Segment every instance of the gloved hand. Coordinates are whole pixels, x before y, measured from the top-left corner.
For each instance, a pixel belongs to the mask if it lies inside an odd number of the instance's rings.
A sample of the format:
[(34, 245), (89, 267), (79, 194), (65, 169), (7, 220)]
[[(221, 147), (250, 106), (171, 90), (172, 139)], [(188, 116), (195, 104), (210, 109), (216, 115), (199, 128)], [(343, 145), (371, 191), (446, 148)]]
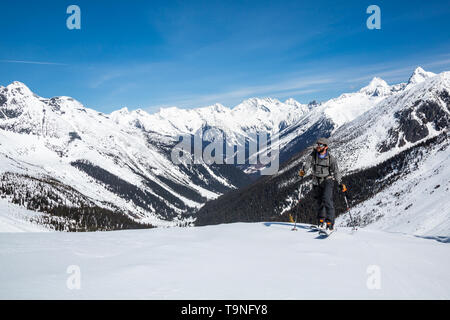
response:
[(299, 172), (299, 176), (303, 177), (304, 175), (305, 177), (305, 173), (303, 169), (302, 168)]
[(348, 190), (346, 186), (344, 185), (346, 184), (340, 184), (340, 188), (341, 192), (346, 192)]

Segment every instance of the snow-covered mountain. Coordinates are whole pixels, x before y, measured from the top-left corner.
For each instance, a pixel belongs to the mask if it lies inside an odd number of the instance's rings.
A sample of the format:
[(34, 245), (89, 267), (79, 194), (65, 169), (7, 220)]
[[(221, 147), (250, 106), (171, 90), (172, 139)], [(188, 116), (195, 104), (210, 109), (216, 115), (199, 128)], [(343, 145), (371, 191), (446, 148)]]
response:
[[(280, 131), (278, 136), (280, 152), (280, 162), (282, 163), (288, 160), (296, 153), (304, 149), (313, 143), (319, 137), (329, 137), (343, 125), (349, 123), (371, 109), (376, 105), (384, 101), (389, 105), (396, 96), (406, 91), (429, 78), (435, 76), (434, 73), (424, 71), (421, 67), (417, 67), (413, 72), (407, 83), (389, 85), (383, 80), (375, 76), (368, 85), (353, 93), (345, 93), (336, 98), (331, 99), (314, 105), (314, 108), (310, 107), (310, 112), (306, 112), (300, 117), (298, 121)], [(252, 168), (246, 170), (252, 173)], [(262, 150), (261, 153), (266, 152), (266, 150)], [(391, 100), (386, 100), (390, 97)]]
[[(23, 83), (15, 82), (5, 87), (0, 87), (0, 165), (4, 190), (14, 190), (8, 196), (14, 201), (46, 212), (57, 207), (73, 208), (81, 205), (80, 198), (84, 206), (111, 211), (110, 217), (119, 216), (111, 212), (119, 212), (132, 220), (156, 225), (175, 224), (181, 221), (190, 222), (182, 215), (199, 207), (208, 199), (214, 198), (226, 191), (247, 183), (246, 176), (233, 166), (196, 165), (174, 164), (170, 158), (170, 151), (178, 141), (173, 137), (149, 129), (135, 121), (127, 122), (129, 112), (119, 117), (122, 111), (107, 115), (85, 107), (77, 101), (69, 97), (43, 98), (32, 93)], [(41, 204), (42, 199), (36, 200), (42, 192), (37, 190), (31, 182), (36, 180), (39, 187), (54, 195), (49, 203)], [(64, 185), (71, 192), (59, 192), (58, 184)], [(59, 208), (54, 214), (58, 214), (63, 208)], [(135, 111), (134, 115), (140, 115), (140, 111)]]
[[(212, 199), (229, 190), (249, 183), (249, 178), (234, 166), (173, 164), (169, 154), (181, 135), (202, 136), (208, 128), (214, 133), (223, 133), (231, 145), (242, 145), (251, 133), (267, 132), (273, 135), (293, 125), (305, 114), (311, 111), (311, 105), (303, 105), (292, 99), (283, 102), (269, 98), (254, 98), (246, 100), (232, 109), (219, 104), (193, 109), (165, 108), (154, 114), (139, 110), (130, 111), (126, 108), (107, 114), (87, 108), (73, 98), (65, 97), (43, 98), (35, 94), (23, 83), (15, 82), (5, 87), (0, 87), (0, 161), (4, 192), (15, 190), (13, 194), (8, 194), (11, 200), (32, 209), (48, 212), (50, 208), (57, 213), (64, 209), (82, 206), (122, 213), (124, 217), (128, 216), (131, 220), (159, 225), (183, 223), (194, 220), (186, 214), (196, 211), (207, 199)], [(48, 204), (32, 187), (31, 179), (38, 179), (38, 185), (56, 198)], [(63, 192), (57, 188), (53, 180), (74, 190)], [(84, 229), (79, 226), (68, 229)], [(204, 136), (205, 141), (212, 138)]]
[[(414, 71), (407, 83), (388, 85), (384, 80), (377, 77), (373, 78), (368, 85), (355, 92), (342, 94), (338, 97), (319, 103), (315, 103), (309, 106), (309, 112), (305, 112), (295, 123), (280, 130), (278, 137), (280, 152), (280, 162), (282, 163), (288, 160), (296, 153), (304, 149), (313, 143), (318, 137), (322, 136), (329, 137), (341, 126), (352, 121), (389, 97), (394, 96), (436, 74), (424, 71), (422, 68), (418, 67)], [(246, 172), (254, 171), (251, 166)], [(267, 152), (265, 149), (260, 152)]]
[(205, 127), (221, 129), (227, 136), (233, 137), (244, 136), (251, 132), (267, 132), (274, 134), (286, 127), (293, 124), (303, 115), (309, 111), (308, 106), (299, 103), (293, 99), (289, 99), (284, 103), (276, 99), (268, 98), (251, 98), (231, 109), (220, 104), (204, 107), (192, 109), (181, 109), (176, 107), (164, 108), (154, 114), (149, 114), (141, 109), (130, 111), (126, 108), (111, 113), (111, 117), (117, 124), (140, 126), (150, 132), (158, 132), (167, 136), (176, 136), (182, 134), (190, 134), (195, 135), (201, 133)]
[(267, 133), (273, 136), (297, 123), (302, 116), (310, 112), (311, 106), (302, 104), (290, 98), (284, 102), (270, 98), (250, 98), (231, 109), (220, 104), (192, 109), (181, 109), (176, 107), (164, 108), (154, 114), (149, 114), (143, 110), (129, 111), (125, 108), (112, 113), (111, 117), (116, 123), (126, 126), (138, 126), (148, 132), (158, 133), (168, 137), (174, 138), (180, 135), (188, 135), (201, 138), (205, 141), (211, 141), (220, 134), (225, 138), (225, 143), (231, 147), (244, 147), (246, 154), (250, 154), (247, 142), (255, 142), (254, 134)]
[[(349, 141), (352, 134), (365, 144), (372, 140), (371, 148), (381, 152), (379, 160), (387, 159), (401, 149), (391, 150), (396, 138), (404, 149), (410, 146), (410, 141), (423, 140), (426, 130), (433, 136), (441, 131), (424, 124), (419, 125), (422, 131), (416, 139), (410, 129), (415, 120), (410, 117), (421, 116), (424, 107), (417, 106), (414, 115), (402, 115), (403, 123), (391, 130), (389, 138), (374, 142), (371, 134), (378, 134), (378, 130), (389, 130), (377, 124), (374, 132), (365, 130), (363, 124), (373, 117), (379, 117), (395, 109), (395, 117), (399, 116), (401, 107), (409, 101), (421, 101), (427, 97), (420, 92), (448, 86), (444, 79), (439, 83), (434, 74), (417, 67), (407, 83), (389, 86), (383, 79), (375, 78), (365, 87), (355, 93), (346, 93), (336, 98), (320, 103), (302, 104), (290, 98), (284, 102), (270, 98), (251, 98), (232, 108), (218, 104), (194, 109), (165, 108), (152, 115), (141, 109), (130, 111), (126, 108), (107, 114), (100, 113), (69, 97), (41, 98), (22, 83), (16, 82), (0, 89), (0, 168), (3, 195), (13, 202), (28, 208), (73, 220), (70, 230), (84, 230), (88, 224), (103, 229), (134, 227), (136, 222), (157, 225), (170, 225), (190, 223), (196, 219), (193, 214), (208, 200), (249, 183), (249, 178), (239, 168), (248, 173), (256, 172), (261, 168), (250, 165), (238, 167), (230, 165), (174, 164), (170, 158), (170, 152), (177, 143), (179, 135), (202, 136), (207, 131), (226, 135), (227, 143), (238, 145), (253, 133), (266, 132), (278, 136), (282, 163), (312, 143), (319, 136), (337, 136), (332, 140)], [(364, 165), (365, 156), (354, 153), (359, 162), (346, 158), (345, 162), (360, 167)], [(442, 116), (438, 108), (427, 115), (426, 121), (438, 121)], [(340, 143), (342, 150), (353, 149), (352, 143)], [(77, 212), (74, 208), (91, 209), (91, 214)], [(51, 221), (62, 228), (60, 221)], [(395, 136), (403, 130), (403, 136)], [(207, 141), (213, 137), (204, 137)]]
[(424, 68), (418, 67), (414, 70), (414, 72), (413, 73), (406, 84), (408, 86), (414, 86), (414, 85), (422, 82), (431, 77), (435, 76), (436, 74), (432, 72), (428, 72), (423, 69)]
[[(389, 158), (425, 139), (431, 138), (447, 130), (450, 123), (450, 72), (444, 72), (436, 76), (431, 76), (425, 82), (422, 77), (420, 82), (416, 79), (415, 85), (411, 87), (412, 81), (404, 90), (384, 99), (374, 107), (353, 121), (349, 122), (337, 129), (333, 136), (332, 140), (337, 142), (334, 152), (343, 162), (343, 169), (347, 171), (354, 169), (359, 169), (373, 165)], [(416, 69), (412, 78), (418, 73)]]
[[(338, 122), (329, 123), (328, 129), (331, 134), (331, 150), (337, 158), (344, 175), (344, 182), (350, 186), (352, 203), (356, 207), (350, 211), (361, 226), (380, 221), (378, 226), (392, 230), (406, 230), (414, 234), (450, 236), (450, 204), (448, 195), (450, 187), (449, 171), (445, 170), (450, 154), (448, 129), (450, 124), (450, 72), (444, 72), (437, 75), (422, 72), (417, 68), (407, 85), (389, 87), (378, 79), (374, 79), (369, 86), (356, 93), (342, 96), (322, 104), (315, 108), (333, 120), (333, 109), (339, 100), (366, 99), (375, 103), (351, 121), (335, 126)], [(197, 224), (239, 221), (258, 221), (266, 219), (287, 219), (288, 214), (300, 214), (300, 221), (314, 222), (316, 214), (314, 207), (315, 200), (309, 190), (309, 180), (300, 186), (297, 173), (310, 150), (306, 150), (287, 161), (276, 175), (263, 179), (241, 192), (232, 192), (205, 205), (198, 214)], [(342, 196), (336, 192), (335, 199), (338, 212), (344, 212), (345, 208)], [(345, 215), (338, 221), (342, 224), (350, 224), (349, 216)], [(440, 201), (438, 205), (432, 205), (433, 201)], [(230, 212), (230, 208), (239, 208), (234, 212)], [(313, 116), (311, 111), (305, 118)], [(390, 220), (391, 215), (398, 218)], [(301, 199), (299, 204), (299, 190)]]

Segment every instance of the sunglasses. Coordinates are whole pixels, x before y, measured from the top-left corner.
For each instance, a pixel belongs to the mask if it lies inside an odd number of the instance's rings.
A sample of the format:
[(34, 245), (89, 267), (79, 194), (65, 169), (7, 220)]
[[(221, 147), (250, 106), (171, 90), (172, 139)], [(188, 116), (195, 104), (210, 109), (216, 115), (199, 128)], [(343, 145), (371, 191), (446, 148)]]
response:
[(328, 145), (323, 144), (319, 144), (321, 143), (317, 144), (318, 147), (325, 147)]

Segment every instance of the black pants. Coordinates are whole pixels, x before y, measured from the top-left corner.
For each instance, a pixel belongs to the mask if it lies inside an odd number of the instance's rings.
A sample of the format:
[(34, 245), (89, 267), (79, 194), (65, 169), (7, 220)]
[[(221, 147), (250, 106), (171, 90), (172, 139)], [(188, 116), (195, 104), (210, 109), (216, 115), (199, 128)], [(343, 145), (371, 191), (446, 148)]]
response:
[(335, 214), (333, 199), (333, 195), (334, 179), (325, 179), (317, 182), (319, 183), (314, 186), (316, 193), (316, 197), (319, 208), (318, 215), (318, 220), (323, 219), (327, 222), (329, 222), (334, 226)]

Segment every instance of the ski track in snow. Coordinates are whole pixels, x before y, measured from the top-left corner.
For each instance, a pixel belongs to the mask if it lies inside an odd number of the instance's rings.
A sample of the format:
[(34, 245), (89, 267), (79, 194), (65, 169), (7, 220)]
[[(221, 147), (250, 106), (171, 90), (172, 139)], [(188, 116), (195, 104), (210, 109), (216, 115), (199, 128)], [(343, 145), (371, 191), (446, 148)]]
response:
[[(317, 233), (308, 231), (309, 225), (298, 224), (298, 231), (292, 232), (292, 223), (236, 223), (213, 226), (188, 228), (162, 228), (147, 230), (83, 233), (0, 233), (0, 298), (5, 299), (362, 299), (450, 299), (450, 244), (413, 236), (368, 229), (362, 229), (352, 234), (349, 228), (341, 228), (329, 238), (319, 240)], [(81, 289), (69, 290), (65, 284), (70, 276), (66, 271), (70, 265), (79, 266), (81, 274)], [(369, 289), (367, 285), (370, 277), (370, 266), (376, 266), (380, 272), (380, 289)]]

